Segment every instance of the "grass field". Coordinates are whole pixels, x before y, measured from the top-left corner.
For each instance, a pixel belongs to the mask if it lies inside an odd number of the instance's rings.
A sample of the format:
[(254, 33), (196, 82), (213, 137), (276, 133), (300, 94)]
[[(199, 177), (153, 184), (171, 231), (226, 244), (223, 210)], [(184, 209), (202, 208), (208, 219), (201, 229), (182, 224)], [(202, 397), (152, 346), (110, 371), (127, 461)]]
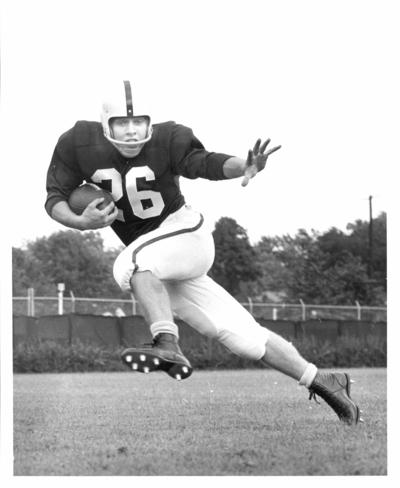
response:
[(387, 474), (386, 429), (386, 369), (354, 369), (350, 371), (357, 383), (353, 385), (352, 395), (364, 412), (365, 423), (352, 428), (341, 423), (328, 406), (308, 400), (307, 391), (292, 380), (274, 371), (264, 370), (197, 371), (186, 381), (176, 382), (163, 373), (143, 374), (127, 372), (121, 373), (20, 374), (14, 375), (14, 475), (102, 475), (199, 476), (238, 475), (257, 476), (280, 475), (382, 475)]

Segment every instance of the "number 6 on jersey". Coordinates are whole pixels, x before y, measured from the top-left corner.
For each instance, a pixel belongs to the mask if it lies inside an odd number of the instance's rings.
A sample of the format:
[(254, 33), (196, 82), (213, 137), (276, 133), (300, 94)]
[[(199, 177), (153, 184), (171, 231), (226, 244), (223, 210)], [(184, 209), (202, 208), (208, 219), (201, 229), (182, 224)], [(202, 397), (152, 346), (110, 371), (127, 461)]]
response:
[[(150, 190), (137, 190), (137, 178), (144, 178), (148, 181), (155, 180), (154, 172), (147, 166), (143, 166), (141, 167), (135, 167), (130, 169), (126, 176), (126, 188), (128, 197), (134, 214), (143, 219), (154, 217), (160, 215), (165, 205), (161, 193)], [(151, 206), (144, 208), (143, 201), (146, 200), (151, 200)]]

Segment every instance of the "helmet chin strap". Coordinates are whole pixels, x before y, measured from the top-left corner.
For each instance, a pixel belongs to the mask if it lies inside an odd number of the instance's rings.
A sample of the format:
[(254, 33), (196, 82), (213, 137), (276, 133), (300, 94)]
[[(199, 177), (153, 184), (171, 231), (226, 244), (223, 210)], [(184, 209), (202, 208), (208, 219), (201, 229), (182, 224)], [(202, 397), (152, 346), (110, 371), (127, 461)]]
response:
[(117, 150), (125, 157), (130, 158), (136, 157), (141, 151), (141, 150), (144, 145), (143, 143), (134, 147), (124, 147), (119, 144), (113, 143), (112, 143)]
[(138, 155), (144, 144), (150, 140), (152, 136), (152, 129), (146, 138), (139, 141), (131, 141), (127, 142), (116, 140), (109, 136), (105, 135), (105, 136), (111, 143), (123, 156), (128, 157), (134, 157)]

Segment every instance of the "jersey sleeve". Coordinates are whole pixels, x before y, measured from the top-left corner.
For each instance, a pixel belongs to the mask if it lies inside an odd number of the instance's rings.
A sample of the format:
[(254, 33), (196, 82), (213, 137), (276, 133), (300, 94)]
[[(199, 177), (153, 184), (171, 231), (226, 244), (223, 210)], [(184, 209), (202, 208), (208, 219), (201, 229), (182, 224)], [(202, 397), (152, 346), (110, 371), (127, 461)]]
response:
[(232, 156), (226, 154), (206, 151), (202, 144), (193, 133), (191, 129), (181, 125), (175, 124), (172, 131), (170, 149), (170, 157), (172, 169), (175, 174), (192, 179), (199, 178), (203, 178), (211, 180), (222, 180), (227, 179), (223, 172), (223, 166), (225, 161)]
[(46, 183), (47, 196), (45, 204), (46, 211), (50, 215), (55, 204), (61, 201), (67, 201), (69, 196), (72, 191), (83, 182), (84, 178), (78, 166), (75, 154), (74, 137), (74, 127), (61, 136), (57, 143), (48, 169)]

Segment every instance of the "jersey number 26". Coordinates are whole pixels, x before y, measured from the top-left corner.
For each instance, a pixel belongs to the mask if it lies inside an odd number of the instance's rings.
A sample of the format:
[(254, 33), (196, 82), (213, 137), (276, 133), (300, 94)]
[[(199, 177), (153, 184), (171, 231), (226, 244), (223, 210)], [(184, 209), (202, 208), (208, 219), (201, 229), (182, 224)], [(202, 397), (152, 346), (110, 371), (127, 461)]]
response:
[[(160, 215), (165, 206), (161, 193), (150, 190), (138, 190), (137, 185), (138, 178), (143, 178), (147, 181), (155, 180), (155, 174), (148, 166), (132, 167), (125, 175), (125, 180), (126, 192), (133, 214), (140, 218), (145, 219)], [(123, 196), (123, 181), (120, 173), (114, 168), (98, 169), (90, 178), (95, 183), (103, 183), (106, 181), (111, 181), (111, 193), (115, 202), (118, 202)], [(119, 208), (118, 219), (123, 221), (125, 220), (121, 209)], [(151, 203), (144, 208), (143, 203), (144, 200)]]

